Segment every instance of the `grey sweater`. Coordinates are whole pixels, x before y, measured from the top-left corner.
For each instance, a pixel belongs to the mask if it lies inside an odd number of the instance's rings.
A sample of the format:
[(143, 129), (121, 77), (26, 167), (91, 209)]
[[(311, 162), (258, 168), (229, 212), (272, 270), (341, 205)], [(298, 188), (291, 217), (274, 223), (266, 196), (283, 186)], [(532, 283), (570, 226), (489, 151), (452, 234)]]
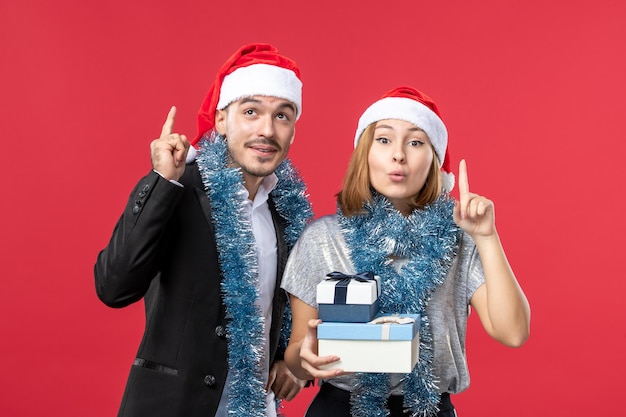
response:
[[(484, 283), (484, 275), (481, 262), (474, 243), (468, 235), (463, 233), (458, 253), (442, 285), (438, 287), (429, 301), (426, 312), (430, 321), (434, 344), (434, 372), (440, 392), (458, 393), (468, 388), (470, 381), (465, 350), (466, 326), (468, 316), (470, 312), (469, 301), (478, 287)], [(348, 274), (357, 273), (349, 256), (349, 250), (342, 235), (336, 214), (318, 218), (307, 227), (292, 251), (288, 260), (281, 286), (288, 292), (316, 309), (316, 286), (329, 272), (338, 271)], [(352, 391), (354, 384), (354, 376), (348, 374), (325, 381), (345, 390)], [(401, 374), (391, 374), (391, 394), (398, 395), (402, 394)]]

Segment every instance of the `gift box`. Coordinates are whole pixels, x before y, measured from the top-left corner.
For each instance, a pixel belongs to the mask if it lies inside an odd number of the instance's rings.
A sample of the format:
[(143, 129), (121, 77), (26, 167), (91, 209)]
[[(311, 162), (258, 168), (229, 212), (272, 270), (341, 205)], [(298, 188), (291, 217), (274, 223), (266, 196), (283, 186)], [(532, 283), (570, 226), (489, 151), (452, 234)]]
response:
[(419, 340), (420, 316), (412, 314), (404, 315), (378, 315), (372, 322), (364, 323), (324, 322), (319, 324), (317, 329), (318, 341), (318, 356), (325, 356), (334, 355), (340, 357), (340, 361), (321, 367), (321, 369), (341, 369), (348, 372), (407, 373), (411, 372), (417, 361), (419, 353)]
[(379, 309), (380, 281), (379, 277), (370, 272), (361, 273), (353, 275), (347, 275), (340, 272), (332, 272), (326, 275), (329, 277), (317, 285), (317, 298), (319, 318), (324, 321), (343, 322), (359, 322), (364, 323), (370, 321), (377, 314)]

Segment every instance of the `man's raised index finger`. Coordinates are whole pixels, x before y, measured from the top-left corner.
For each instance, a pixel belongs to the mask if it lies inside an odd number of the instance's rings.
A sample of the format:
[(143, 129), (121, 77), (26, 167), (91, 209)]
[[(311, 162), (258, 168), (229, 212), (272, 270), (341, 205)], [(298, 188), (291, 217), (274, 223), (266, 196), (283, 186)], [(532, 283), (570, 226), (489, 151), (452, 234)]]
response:
[(175, 115), (176, 115), (176, 107), (172, 106), (168, 114), (165, 122), (162, 128), (161, 137), (171, 134), (173, 131)]

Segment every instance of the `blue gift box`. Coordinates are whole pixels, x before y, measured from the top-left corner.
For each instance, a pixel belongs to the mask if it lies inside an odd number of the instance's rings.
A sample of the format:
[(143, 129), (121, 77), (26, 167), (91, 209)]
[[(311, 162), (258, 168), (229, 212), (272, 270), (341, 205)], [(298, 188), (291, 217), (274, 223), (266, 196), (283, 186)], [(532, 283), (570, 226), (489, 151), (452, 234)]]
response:
[[(347, 372), (364, 372), (407, 373), (411, 371), (417, 362), (419, 351), (420, 315), (413, 314), (399, 315), (392, 315), (378, 314), (373, 321), (381, 321), (381, 324), (365, 323), (325, 322), (320, 323), (317, 328), (319, 356), (335, 355), (340, 357), (340, 361), (321, 367), (325, 369), (342, 369)], [(403, 324), (389, 321), (409, 321)]]
[(329, 277), (317, 285), (317, 298), (319, 318), (324, 321), (343, 322), (368, 322), (378, 313), (379, 307), (378, 297), (380, 293), (380, 278), (370, 272), (352, 275), (348, 275), (338, 272), (333, 272), (327, 275)]
[(419, 333), (420, 323), (420, 315), (414, 314), (397, 315), (379, 314), (373, 320), (388, 318), (408, 318), (413, 320), (412, 322), (403, 324), (392, 322), (378, 324), (374, 324), (370, 322), (364, 323), (330, 322), (323, 322), (318, 325), (318, 339), (355, 340), (412, 340)]
[(372, 304), (318, 304), (318, 315), (320, 319), (325, 322), (337, 322), (360, 323), (364, 323), (370, 321), (379, 312), (379, 303), (378, 299)]

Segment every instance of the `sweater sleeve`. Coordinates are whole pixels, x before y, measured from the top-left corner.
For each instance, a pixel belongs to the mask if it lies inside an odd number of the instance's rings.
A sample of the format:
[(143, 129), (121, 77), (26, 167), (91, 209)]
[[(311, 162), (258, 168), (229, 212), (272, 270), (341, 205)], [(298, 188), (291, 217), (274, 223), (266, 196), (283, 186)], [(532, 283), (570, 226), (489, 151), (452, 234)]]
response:
[(282, 281), (282, 288), (311, 306), (317, 308), (316, 297), (316, 287), (318, 283), (326, 278), (326, 274), (334, 271), (338, 271), (350, 274), (355, 272), (344, 240), (338, 225), (336, 215), (322, 217), (314, 221), (306, 228), (290, 254)]

